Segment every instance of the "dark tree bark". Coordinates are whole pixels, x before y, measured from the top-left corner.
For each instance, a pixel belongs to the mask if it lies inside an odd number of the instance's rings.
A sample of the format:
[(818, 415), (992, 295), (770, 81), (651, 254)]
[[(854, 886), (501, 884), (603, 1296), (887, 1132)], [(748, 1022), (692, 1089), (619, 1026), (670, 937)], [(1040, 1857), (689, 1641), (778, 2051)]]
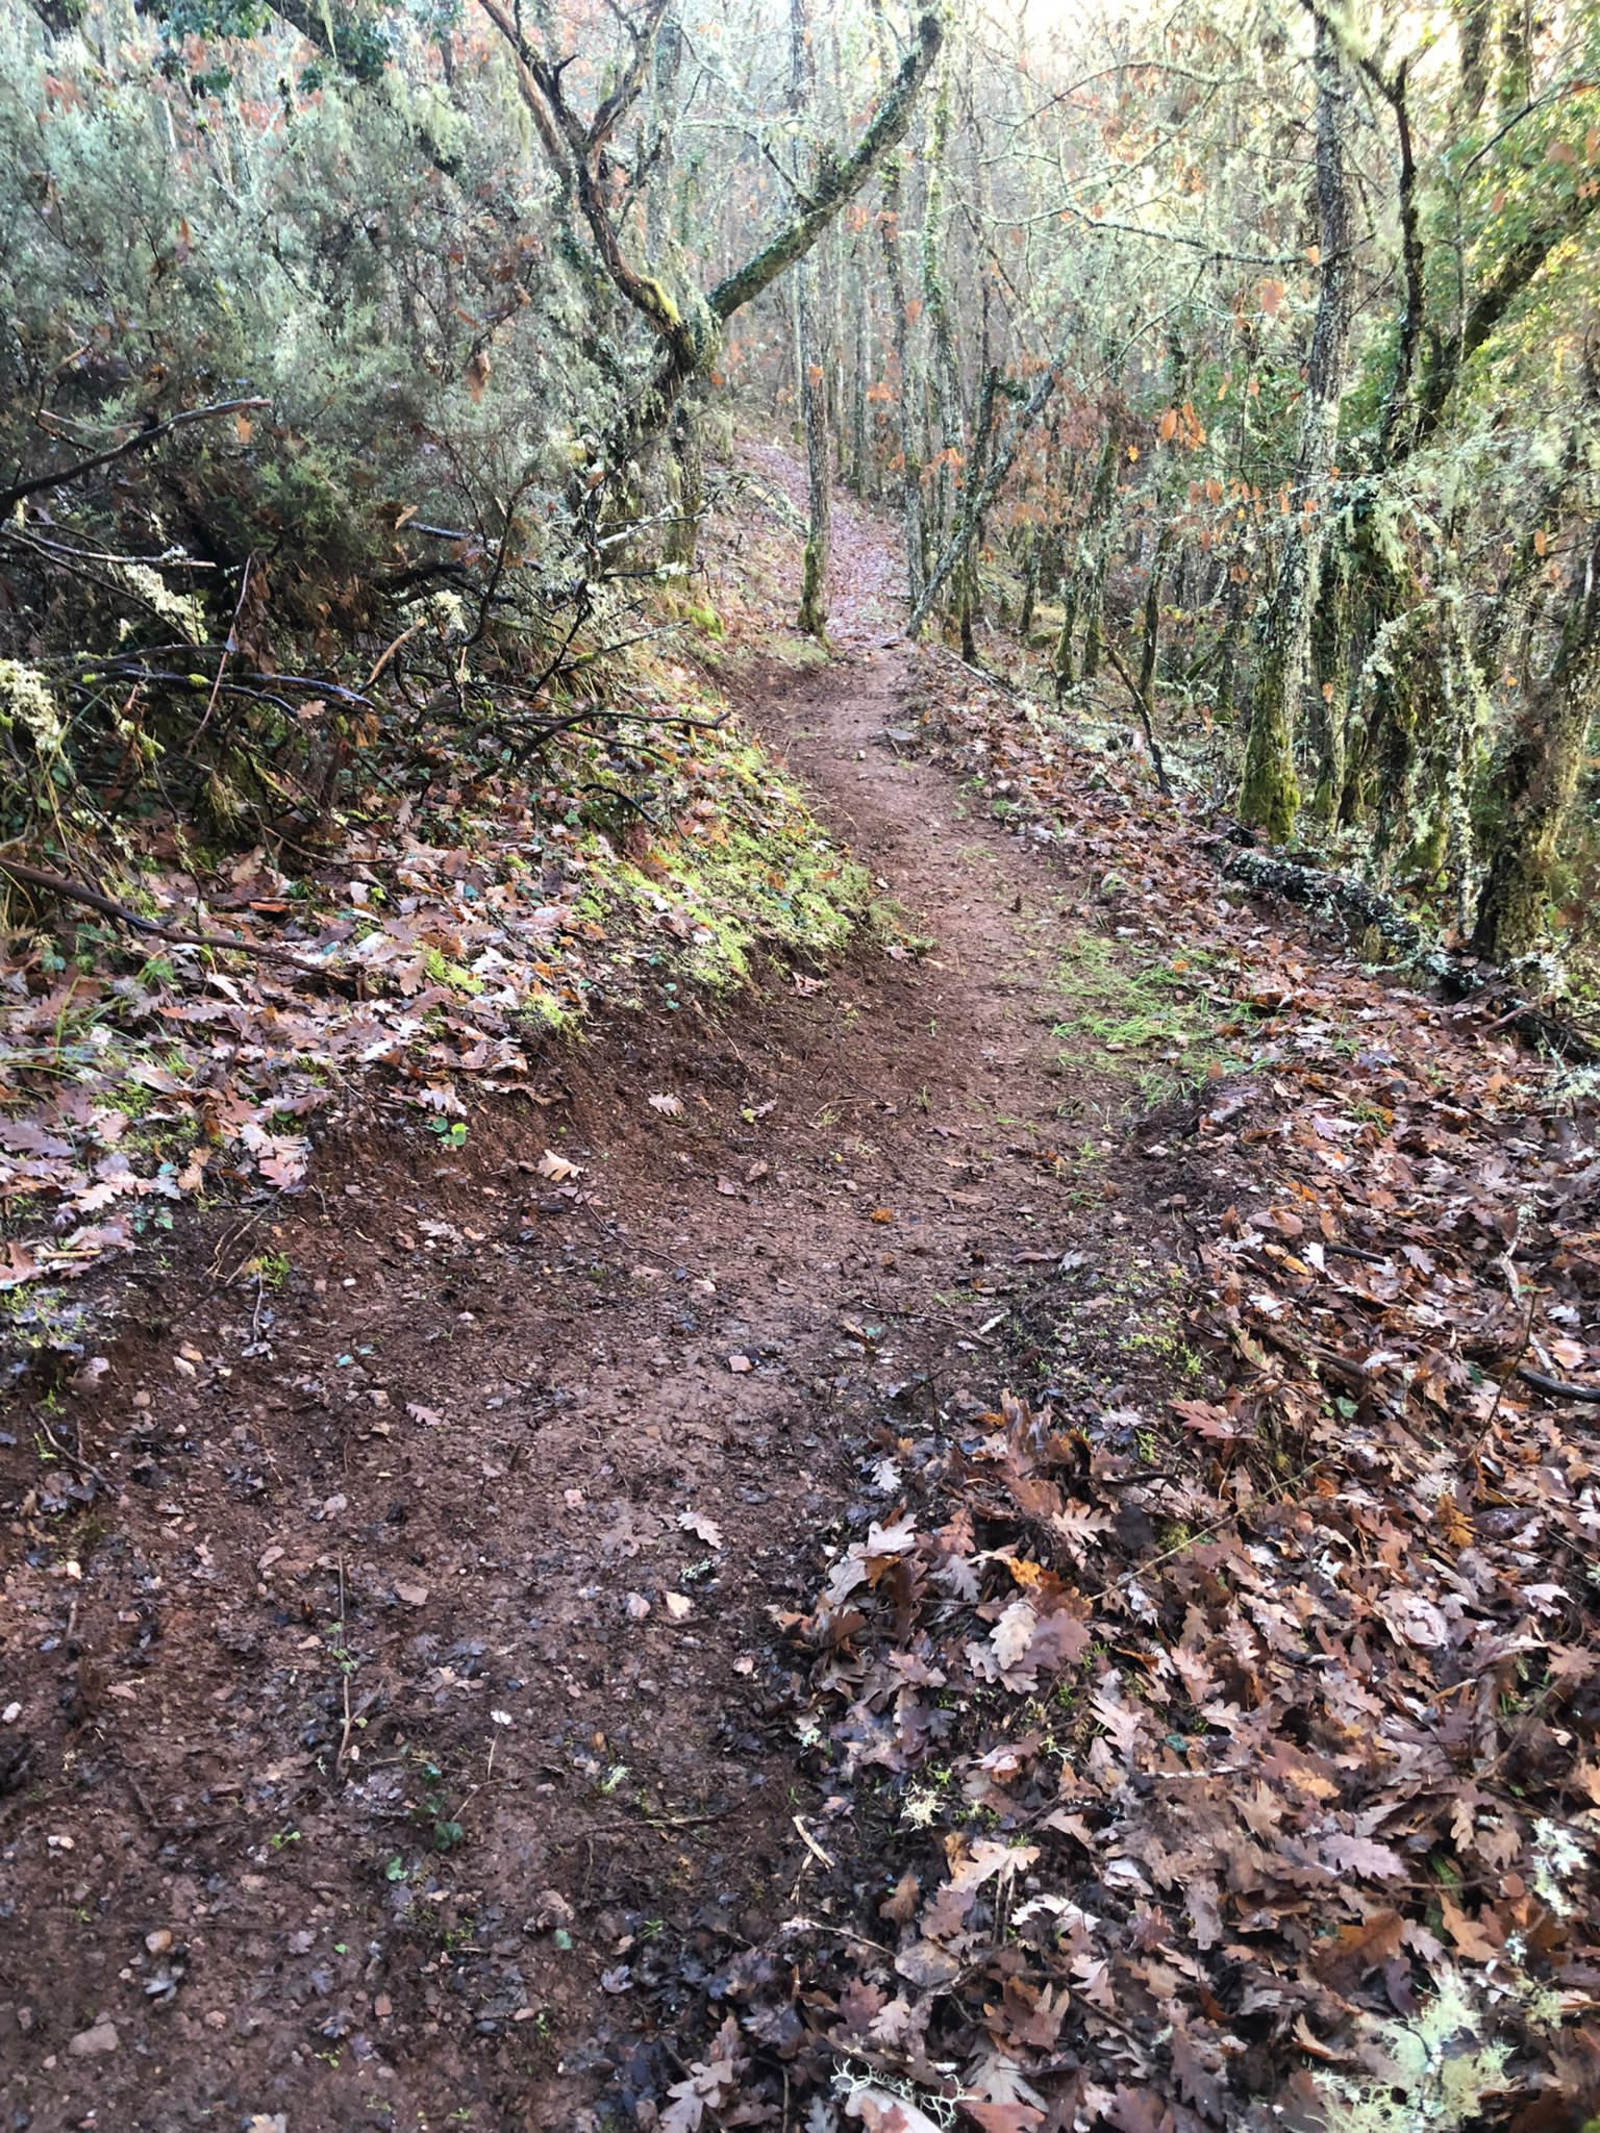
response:
[(1123, 447), (1120, 411), (1113, 410), (1108, 419), (1094, 483), (1079, 534), (1077, 553), (1065, 587), (1063, 620), (1051, 661), (1057, 701), (1075, 684), (1073, 642), (1080, 619), (1088, 618), (1087, 633), (1095, 640), (1093, 653), (1086, 642), (1084, 662), (1076, 678), (1089, 681), (1098, 666), (1098, 627), (1111, 525), (1115, 512)]

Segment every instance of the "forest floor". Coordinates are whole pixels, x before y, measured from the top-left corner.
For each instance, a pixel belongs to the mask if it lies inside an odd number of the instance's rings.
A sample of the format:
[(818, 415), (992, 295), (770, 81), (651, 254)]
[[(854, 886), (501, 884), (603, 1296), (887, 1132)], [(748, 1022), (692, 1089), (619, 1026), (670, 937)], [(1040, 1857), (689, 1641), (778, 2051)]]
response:
[[(582, 1045), (550, 1048), (535, 1100), (476, 1109), (463, 1147), (419, 1150), (378, 1124), (322, 1146), (307, 1191), (247, 1219), (199, 1218), (93, 1383), (19, 1421), (6, 1461), (8, 1671), (0, 1687), (0, 2090), (16, 2128), (562, 2129), (604, 2124), (827, 2126), (828, 2080), (866, 2127), (922, 2133), (941, 2087), (980, 2128), (1225, 2126), (1309, 2064), (1360, 2071), (1351, 2024), (1416, 2015), (1420, 1981), (1476, 1964), (1513, 2026), (1491, 2037), (1466, 1993), (1418, 2080), (1470, 2057), (1473, 2094), (1579, 2095), (1562, 2026), (1598, 1994), (1585, 1897), (1600, 1785), (1582, 1564), (1595, 1539), (1593, 1413), (1515, 1378), (1595, 1379), (1594, 1120), (1513, 1047), (1232, 892), (1123, 760), (1007, 759), (1007, 701), (902, 639), (889, 534), (840, 506), (829, 662), (786, 639), (761, 591), (763, 548), (749, 522), (716, 535), (711, 590), (733, 622), (723, 679), (927, 944), (865, 947), (823, 971), (769, 969), (761, 993), (612, 1018)], [(1551, 1319), (1524, 1298), (1531, 1254)]]

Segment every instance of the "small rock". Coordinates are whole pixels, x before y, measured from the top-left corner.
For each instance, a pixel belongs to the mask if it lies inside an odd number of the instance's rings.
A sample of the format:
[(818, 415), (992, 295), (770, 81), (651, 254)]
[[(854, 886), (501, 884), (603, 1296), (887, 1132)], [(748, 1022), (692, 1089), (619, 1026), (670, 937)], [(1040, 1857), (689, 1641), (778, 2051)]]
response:
[(576, 1914), (570, 1902), (559, 1891), (547, 1890), (539, 1896), (536, 1907), (524, 1930), (531, 1932), (547, 1930), (553, 1927), (567, 1928), (574, 1923)]
[(669, 1592), (664, 1595), (664, 1603), (667, 1614), (673, 1621), (683, 1621), (692, 1613), (692, 1602), (688, 1596), (674, 1592)]
[(728, 1368), (735, 1374), (746, 1374), (752, 1371), (753, 1366), (750, 1358), (742, 1354), (729, 1355), (728, 1362)]
[(66, 2048), (70, 2056), (85, 2057), (110, 2053), (118, 2049), (120, 2041), (117, 2029), (109, 2022), (103, 2021), (71, 2037)]
[(174, 1935), (169, 1929), (154, 1929), (144, 1936), (144, 1946), (151, 1955), (158, 1956), (166, 1954), (173, 1947)]

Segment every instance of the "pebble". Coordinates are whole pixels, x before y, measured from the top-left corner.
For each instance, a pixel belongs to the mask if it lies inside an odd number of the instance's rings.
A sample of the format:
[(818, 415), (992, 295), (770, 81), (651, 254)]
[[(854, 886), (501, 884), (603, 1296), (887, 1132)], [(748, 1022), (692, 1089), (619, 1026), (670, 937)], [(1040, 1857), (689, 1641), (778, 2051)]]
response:
[(109, 2053), (118, 2049), (120, 2041), (116, 2028), (109, 2022), (101, 2022), (71, 2037), (66, 2048), (70, 2056), (84, 2057)]
[(145, 1935), (144, 1946), (151, 1955), (158, 1956), (165, 1954), (172, 1948), (174, 1941), (174, 1934), (169, 1929), (155, 1929)]

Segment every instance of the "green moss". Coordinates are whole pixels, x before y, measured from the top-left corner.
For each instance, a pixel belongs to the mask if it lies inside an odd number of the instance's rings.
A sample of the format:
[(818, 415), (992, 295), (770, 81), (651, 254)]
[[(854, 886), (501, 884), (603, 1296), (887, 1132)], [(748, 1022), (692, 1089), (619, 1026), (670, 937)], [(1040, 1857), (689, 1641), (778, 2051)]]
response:
[(1096, 934), (1077, 934), (1063, 952), (1055, 986), (1070, 1008), (1053, 1032), (1063, 1042), (1062, 1063), (1126, 1081), (1147, 1102), (1157, 1102), (1177, 1088), (1232, 1071), (1247, 1063), (1243, 1055), (1222, 1044), (1218, 1032), (1232, 1009), (1213, 1004), (1187, 962), (1133, 967), (1113, 943)]
[(762, 836), (737, 828), (680, 842), (648, 868), (620, 861), (604, 883), (612, 896), (683, 942), (683, 960), (691, 977), (716, 989), (745, 980), (752, 951), (759, 947), (792, 953), (825, 954), (843, 948), (872, 903), (869, 878), (808, 824), (802, 833), (779, 823)]
[(529, 996), (519, 1012), (537, 1027), (554, 1034), (568, 1033), (576, 1028), (578, 1018), (574, 1010), (549, 991)]
[(482, 982), (463, 967), (449, 962), (437, 948), (428, 948), (424, 958), (424, 964), (427, 974), (434, 982), (470, 996), (482, 991)]

